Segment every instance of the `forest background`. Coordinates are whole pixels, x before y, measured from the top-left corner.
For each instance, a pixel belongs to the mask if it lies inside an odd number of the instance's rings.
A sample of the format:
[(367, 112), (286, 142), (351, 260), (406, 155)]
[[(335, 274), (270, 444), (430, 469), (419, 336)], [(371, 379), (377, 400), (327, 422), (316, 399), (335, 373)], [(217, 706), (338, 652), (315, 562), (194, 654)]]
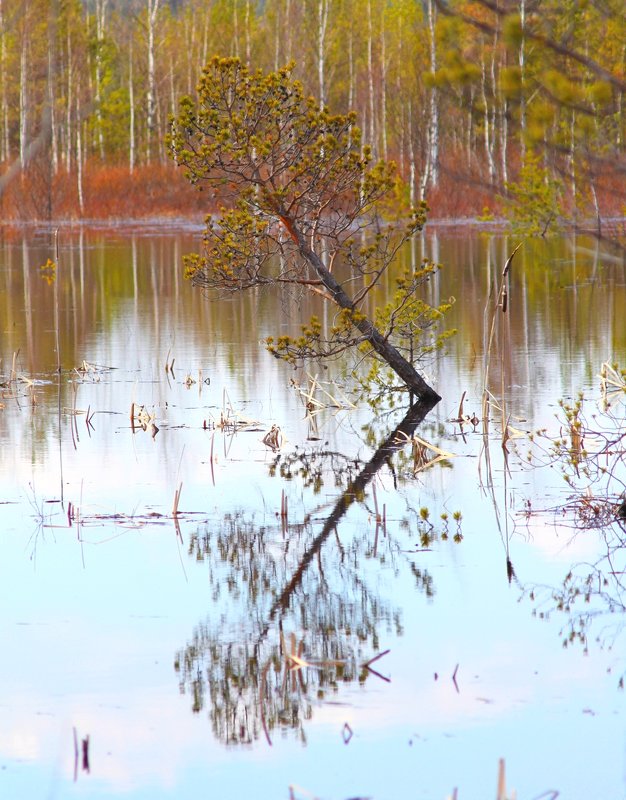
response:
[(541, 233), (552, 226), (599, 227), (608, 220), (624, 225), (626, 171), (626, 20), (622, 0), (481, 0), (470, 2), (435, 0), (82, 0), (0, 0), (0, 215), (4, 221), (203, 215), (211, 210), (208, 199), (192, 188), (172, 163), (164, 141), (181, 95), (194, 95), (201, 68), (213, 55), (238, 56), (253, 68), (276, 69), (294, 60), (294, 74), (317, 101), (337, 113), (355, 109), (365, 142), (371, 143), (375, 157), (395, 160), (400, 174), (399, 198), (411, 203), (426, 199), (435, 218), (479, 217), (486, 221), (503, 214), (525, 229)]

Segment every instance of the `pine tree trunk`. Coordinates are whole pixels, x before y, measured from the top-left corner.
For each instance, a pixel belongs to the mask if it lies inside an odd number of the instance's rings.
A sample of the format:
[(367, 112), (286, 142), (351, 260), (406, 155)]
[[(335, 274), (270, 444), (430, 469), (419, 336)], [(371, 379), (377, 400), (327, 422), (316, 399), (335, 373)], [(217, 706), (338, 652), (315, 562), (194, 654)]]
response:
[[(409, 390), (425, 402), (431, 401), (435, 403), (441, 399), (434, 389), (428, 385), (412, 364), (383, 336), (369, 319), (365, 318), (354, 324), (376, 352), (404, 382)], [(336, 304), (341, 308), (352, 310), (354, 305), (352, 300), (332, 274), (324, 265), (323, 261), (308, 245), (304, 236), (287, 213), (281, 210), (277, 213), (292, 239), (296, 244), (301, 255), (314, 270)]]

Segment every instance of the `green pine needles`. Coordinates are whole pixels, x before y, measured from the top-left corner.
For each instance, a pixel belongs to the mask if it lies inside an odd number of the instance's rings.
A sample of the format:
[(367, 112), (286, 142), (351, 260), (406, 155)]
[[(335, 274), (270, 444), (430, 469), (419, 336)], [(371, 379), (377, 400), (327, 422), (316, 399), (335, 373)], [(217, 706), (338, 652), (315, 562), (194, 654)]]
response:
[(370, 147), (363, 143), (353, 113), (334, 115), (305, 95), (301, 84), (292, 77), (292, 65), (274, 72), (251, 71), (236, 58), (215, 58), (203, 69), (196, 102), (188, 97), (181, 99), (178, 116), (172, 120), (168, 146), (173, 157), (194, 185), (209, 189), (220, 216), (207, 216), (203, 252), (185, 257), (186, 275), (199, 287), (227, 293), (267, 286), (289, 286), (301, 292), (312, 292), (338, 307), (333, 323), (327, 328), (315, 317), (302, 326), (301, 335), (267, 339), (268, 350), (293, 365), (312, 358), (331, 358), (350, 350), (363, 350), (386, 363), (410, 391), (433, 401), (440, 399), (413, 366), (433, 343), (420, 338), (445, 313), (448, 303), (435, 309), (419, 298), (419, 289), (436, 268), (428, 263), (398, 281), (394, 300), (371, 319), (366, 310), (372, 294), (397, 257), (398, 251), (426, 222), (426, 207), (400, 208), (397, 169), (392, 162), (374, 161)]

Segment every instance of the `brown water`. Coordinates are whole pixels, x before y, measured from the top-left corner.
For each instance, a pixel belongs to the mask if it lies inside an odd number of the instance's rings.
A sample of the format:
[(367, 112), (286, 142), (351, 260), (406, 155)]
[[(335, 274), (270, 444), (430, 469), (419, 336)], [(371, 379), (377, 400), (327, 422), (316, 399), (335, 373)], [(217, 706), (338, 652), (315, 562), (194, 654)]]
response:
[[(559, 467), (524, 468), (529, 432), (547, 426), (559, 436), (558, 400), (587, 392), (589, 416), (600, 413), (598, 372), (607, 359), (626, 365), (626, 264), (588, 240), (527, 241), (512, 262), (508, 314), (497, 316), (490, 358), (486, 355), (495, 294), (504, 262), (518, 241), (502, 236), (431, 230), (404, 259), (431, 257), (445, 266), (429, 289), (432, 301), (457, 298), (448, 323), (459, 330), (444, 356), (423, 366), (443, 399), (416, 432), (447, 455), (429, 469), (414, 474), (411, 446), (400, 449), (343, 514), (334, 517), (348, 481), (357, 478), (402, 415), (351, 407), (353, 397), (338, 368), (309, 370), (322, 384), (315, 397), (327, 407), (308, 420), (296, 385), (307, 387), (307, 376), (275, 361), (258, 343), (267, 335), (291, 329), (308, 306), (267, 292), (211, 302), (183, 281), (180, 256), (198, 247), (200, 231), (157, 228), (146, 231), (60, 232), (58, 273), (53, 284), (41, 277), (40, 266), (56, 255), (53, 234), (29, 231), (6, 235), (0, 246), (1, 369), (4, 386), (0, 404), (0, 627), (4, 654), (0, 668), (0, 797), (264, 798), (295, 797), (445, 798), (458, 786), (460, 798), (495, 795), (498, 759), (506, 758), (508, 781), (522, 799), (555, 788), (565, 797), (625, 796), (623, 658), (620, 523), (580, 530)], [(580, 563), (595, 564), (608, 583), (586, 605), (562, 603), (564, 577)], [(493, 398), (489, 428), (453, 423), (464, 391), (464, 411), (480, 416), (485, 375)], [(283, 446), (276, 454), (261, 441), (273, 424), (281, 427)], [(590, 628), (585, 643), (562, 644), (582, 621)], [(623, 464), (618, 464), (603, 498), (624, 486)], [(502, 419), (509, 423), (511, 456), (503, 460)], [(623, 400), (614, 399), (612, 423), (623, 424)]]

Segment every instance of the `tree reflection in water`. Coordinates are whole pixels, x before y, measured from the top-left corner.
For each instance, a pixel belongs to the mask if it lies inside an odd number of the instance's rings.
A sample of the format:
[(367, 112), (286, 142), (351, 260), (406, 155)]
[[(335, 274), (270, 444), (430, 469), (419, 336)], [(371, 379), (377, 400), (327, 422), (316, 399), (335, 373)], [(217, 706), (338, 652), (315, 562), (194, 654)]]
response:
[[(370, 675), (386, 680), (373, 666), (386, 635), (402, 633), (401, 609), (385, 596), (377, 566), (383, 562), (396, 573), (402, 559), (408, 561), (419, 591), (431, 597), (433, 590), (430, 574), (418, 568), (390, 532), (360, 528), (347, 544), (341, 541), (337, 527), (352, 504), (364, 500), (366, 486), (392, 455), (405, 445), (433, 405), (416, 404), (365, 464), (331, 455), (347, 483), (325, 521), (309, 518), (302, 524), (260, 524), (244, 513), (226, 517), (217, 530), (208, 526), (190, 538), (189, 555), (207, 564), (216, 615), (198, 625), (190, 642), (177, 655), (175, 663), (182, 691), (190, 694), (194, 713), (208, 706), (214, 734), (227, 744), (247, 744), (264, 735), (270, 744), (275, 731), (292, 730), (303, 742), (306, 738), (304, 723), (311, 718), (315, 704), (334, 694), (341, 684), (365, 682)], [(431, 524), (421, 533), (420, 546), (438, 537)], [(322, 480), (318, 457), (314, 458), (316, 481)], [(334, 480), (342, 481), (327, 463)]]

